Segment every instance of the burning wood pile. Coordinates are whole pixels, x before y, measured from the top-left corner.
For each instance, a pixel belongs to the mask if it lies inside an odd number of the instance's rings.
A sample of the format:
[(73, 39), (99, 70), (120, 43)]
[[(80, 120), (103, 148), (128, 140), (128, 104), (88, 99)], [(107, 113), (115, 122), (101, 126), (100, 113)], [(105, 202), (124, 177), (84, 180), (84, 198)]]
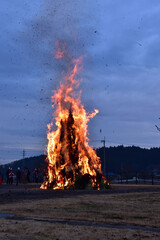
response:
[[(52, 97), (53, 107), (57, 107), (53, 115), (53, 121), (48, 126), (48, 132), (47, 136), (48, 140), (47, 154), (48, 170), (48, 175), (46, 181), (42, 184), (41, 188), (46, 189), (50, 188), (53, 189), (83, 189), (88, 188), (99, 189), (104, 188), (108, 185), (106, 179), (103, 175), (101, 169), (101, 162), (95, 151), (89, 146), (88, 131), (87, 129), (89, 120), (95, 116), (98, 112), (96, 109), (92, 114), (87, 114), (80, 100), (81, 91), (78, 91), (80, 81), (76, 78), (82, 69), (82, 57), (79, 58), (73, 60), (71, 66), (61, 82), (59, 89), (55, 91)], [(65, 49), (65, 43), (57, 42), (57, 50), (55, 56), (57, 58), (69, 59), (69, 55)], [(53, 122), (54, 120), (57, 129), (53, 131)]]

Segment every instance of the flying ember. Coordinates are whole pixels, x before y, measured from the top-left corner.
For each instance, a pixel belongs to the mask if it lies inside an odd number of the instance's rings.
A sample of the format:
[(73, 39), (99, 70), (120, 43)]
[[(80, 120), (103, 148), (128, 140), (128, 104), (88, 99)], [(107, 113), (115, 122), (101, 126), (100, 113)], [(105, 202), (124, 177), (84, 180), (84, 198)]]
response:
[[(107, 181), (102, 173), (100, 160), (95, 151), (89, 146), (88, 129), (88, 121), (95, 116), (99, 111), (96, 108), (93, 113), (89, 114), (85, 111), (80, 99), (81, 91), (78, 91), (80, 82), (78, 79), (78, 75), (82, 69), (82, 57), (80, 57), (71, 61), (71, 65), (67, 71), (66, 75), (62, 79), (59, 89), (53, 92), (53, 96), (51, 98), (53, 103), (52, 107), (56, 107), (53, 116), (53, 120), (48, 126), (48, 132), (47, 136), (48, 140), (47, 152), (48, 174), (46, 181), (42, 184), (41, 188), (46, 189), (50, 188), (53, 189), (65, 189), (84, 188), (88, 186), (95, 189), (100, 189), (102, 185), (107, 185)], [(57, 42), (56, 44), (57, 50), (55, 56), (56, 59), (62, 59), (68, 62), (69, 61), (69, 55), (65, 48), (67, 46), (62, 42)], [(52, 130), (54, 120), (56, 127), (56, 131)]]

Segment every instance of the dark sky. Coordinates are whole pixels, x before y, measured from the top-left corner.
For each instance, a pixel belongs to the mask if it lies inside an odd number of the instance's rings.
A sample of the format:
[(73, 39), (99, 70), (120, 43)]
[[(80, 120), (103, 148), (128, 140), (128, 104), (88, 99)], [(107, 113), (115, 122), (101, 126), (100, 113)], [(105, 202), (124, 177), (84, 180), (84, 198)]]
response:
[(61, 76), (61, 72), (64, 68), (62, 63), (54, 59), (55, 40), (66, 41), (69, 50), (73, 57), (84, 55), (84, 68), (81, 76), (83, 80), (81, 84), (83, 102), (88, 113), (97, 107), (100, 112), (89, 124), (89, 129), (91, 144), (96, 147), (103, 144), (99, 141), (105, 137), (107, 146), (120, 144), (147, 147), (159, 147), (160, 135), (154, 124), (159, 124), (160, 82), (160, 0), (136, 0), (132, 1), (126, 0), (59, 0), (55, 1), (51, 0), (16, 0), (12, 1), (6, 0), (0, 0), (0, 13), (1, 17), (0, 24), (1, 33), (0, 42), (0, 110), (1, 114), (0, 123), (0, 164), (21, 158), (24, 148), (26, 157), (43, 153), (47, 143), (46, 137), (47, 125), (52, 119), (52, 113), (50, 97), (53, 89), (58, 87)]

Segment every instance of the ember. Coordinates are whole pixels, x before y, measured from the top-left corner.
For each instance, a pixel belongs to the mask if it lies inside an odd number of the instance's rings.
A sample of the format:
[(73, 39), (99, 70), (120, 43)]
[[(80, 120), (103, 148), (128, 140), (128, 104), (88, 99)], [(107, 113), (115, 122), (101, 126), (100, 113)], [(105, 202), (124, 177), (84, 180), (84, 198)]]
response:
[[(89, 120), (95, 116), (99, 111), (96, 108), (93, 113), (87, 114), (80, 100), (81, 92), (78, 92), (79, 84), (80, 81), (76, 78), (82, 69), (82, 57), (72, 60), (72, 67), (68, 71), (66, 75), (64, 76), (59, 89), (53, 92), (52, 101), (53, 103), (52, 108), (56, 105), (56, 109), (53, 115), (57, 129), (56, 131), (52, 131), (53, 121), (48, 126), (48, 132), (47, 136), (48, 140), (47, 154), (48, 170), (48, 176), (46, 181), (42, 184), (41, 188), (45, 189), (49, 188), (56, 189), (69, 189), (90, 187), (96, 189), (100, 189), (102, 185), (107, 186), (107, 181), (102, 174), (100, 160), (95, 151), (89, 146), (88, 131), (87, 129)], [(57, 42), (57, 50), (55, 55), (56, 59), (61, 58), (68, 60), (69, 56), (65, 48), (65, 44), (61, 42)]]

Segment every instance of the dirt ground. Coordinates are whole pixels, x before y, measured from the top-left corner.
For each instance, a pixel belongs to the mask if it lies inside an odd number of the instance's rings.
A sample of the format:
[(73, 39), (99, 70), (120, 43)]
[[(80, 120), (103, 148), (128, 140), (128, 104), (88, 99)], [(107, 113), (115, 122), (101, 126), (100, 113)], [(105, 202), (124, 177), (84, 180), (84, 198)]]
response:
[(0, 239), (9, 240), (20, 240), (64, 239), (68, 240), (73, 239), (87, 239), (129, 240), (152, 239), (160, 240), (160, 186), (134, 185), (113, 185), (111, 190), (96, 191), (94, 190), (75, 190), (69, 191), (65, 190), (49, 191), (39, 189), (39, 185), (30, 184), (28, 185), (12, 186), (0, 185), (0, 213), (12, 213), (13, 217), (0, 218)]

